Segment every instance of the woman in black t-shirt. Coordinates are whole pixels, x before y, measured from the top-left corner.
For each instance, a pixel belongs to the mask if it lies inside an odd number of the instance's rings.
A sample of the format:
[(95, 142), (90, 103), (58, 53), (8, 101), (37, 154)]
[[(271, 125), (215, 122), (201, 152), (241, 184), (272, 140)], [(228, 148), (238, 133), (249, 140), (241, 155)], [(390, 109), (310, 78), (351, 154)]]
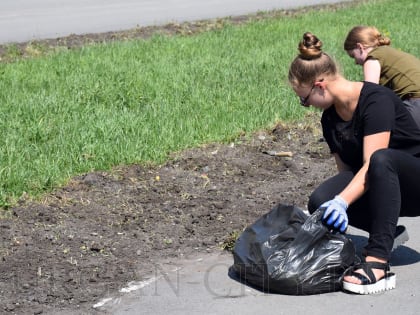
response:
[(390, 90), (374, 83), (349, 81), (339, 74), (335, 63), (330, 56), (322, 52), (322, 42), (310, 32), (304, 34), (299, 46), (300, 53), (291, 64), (289, 71), (289, 80), (293, 89), (300, 99), (301, 105), (307, 106), (311, 105), (324, 111), (321, 120), (324, 136), (335, 159), (339, 173), (321, 184), (312, 194), (308, 203), (308, 209), (311, 213), (320, 208), (324, 208), (323, 220), (329, 228), (345, 232), (348, 223), (369, 232), (369, 239), (364, 251), (365, 261), (349, 269), (343, 276), (343, 289), (362, 294), (369, 294), (395, 288), (395, 275), (390, 272), (388, 263), (394, 243), (394, 236), (404, 231), (396, 230), (399, 216), (420, 216), (420, 186), (417, 181), (420, 176), (420, 129), (400, 99)]

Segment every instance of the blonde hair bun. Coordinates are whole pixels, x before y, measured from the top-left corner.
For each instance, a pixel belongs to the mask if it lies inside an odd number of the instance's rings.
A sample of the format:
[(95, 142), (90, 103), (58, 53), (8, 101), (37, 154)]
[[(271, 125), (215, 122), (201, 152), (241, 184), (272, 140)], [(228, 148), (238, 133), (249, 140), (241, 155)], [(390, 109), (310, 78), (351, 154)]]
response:
[(303, 59), (310, 60), (318, 58), (322, 55), (322, 41), (318, 39), (319, 38), (310, 32), (304, 32), (303, 37), (298, 46), (298, 51), (299, 49), (300, 54), (299, 56)]

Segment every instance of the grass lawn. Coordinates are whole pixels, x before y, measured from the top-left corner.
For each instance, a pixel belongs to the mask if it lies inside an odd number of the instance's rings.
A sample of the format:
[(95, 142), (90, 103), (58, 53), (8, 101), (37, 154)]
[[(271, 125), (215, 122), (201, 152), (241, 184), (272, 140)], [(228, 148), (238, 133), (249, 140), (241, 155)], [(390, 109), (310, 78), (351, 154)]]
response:
[(287, 81), (288, 66), (297, 53), (297, 44), (305, 30), (313, 32), (324, 42), (324, 50), (337, 59), (346, 77), (355, 80), (362, 79), (362, 68), (355, 65), (342, 49), (345, 36), (354, 25), (363, 24), (374, 25), (391, 37), (393, 46), (420, 57), (418, 14), (420, 7), (418, 0), (375, 0), (360, 2), (337, 9), (305, 10), (300, 13), (263, 19), (250, 19), (246, 24), (234, 25), (226, 20), (221, 27), (191, 36), (186, 35), (166, 36), (157, 34), (150, 38), (90, 45), (77, 49), (69, 49), (53, 52), (48, 51), (31, 58), (18, 58), (12, 62), (0, 62), (0, 117), (1, 121), (0, 160), (0, 206), (8, 207), (24, 195), (34, 197), (65, 183), (72, 176), (94, 170), (108, 170), (117, 165), (137, 163), (162, 163), (168, 158), (168, 153), (214, 141), (233, 141), (238, 135), (269, 127), (279, 121), (293, 121), (305, 119), (305, 110), (301, 108)]

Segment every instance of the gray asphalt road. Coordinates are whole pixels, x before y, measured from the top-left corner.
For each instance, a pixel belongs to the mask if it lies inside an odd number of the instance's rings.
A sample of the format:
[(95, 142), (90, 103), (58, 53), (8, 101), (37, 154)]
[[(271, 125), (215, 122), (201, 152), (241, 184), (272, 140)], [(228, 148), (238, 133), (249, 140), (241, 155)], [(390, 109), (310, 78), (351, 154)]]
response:
[(135, 27), (205, 19), (247, 14), (259, 11), (294, 8), (308, 5), (341, 2), (336, 0), (1, 0), (0, 19), (0, 44), (15, 42), (22, 42), (37, 39), (55, 38), (75, 34), (95, 33), (128, 29)]
[[(163, 315), (206, 314), (239, 314), (246, 315), (250, 314), (319, 315), (343, 315), (366, 314), (374, 315), (395, 314), (414, 315), (420, 313), (420, 301), (418, 296), (420, 276), (420, 232), (418, 228), (420, 222), (420, 218), (400, 218), (400, 224), (406, 225), (411, 239), (404, 245), (395, 250), (391, 260), (392, 270), (397, 276), (397, 288), (384, 293), (366, 296), (354, 295), (341, 292), (304, 296), (291, 296), (276, 294), (268, 294), (239, 283), (228, 277), (228, 268), (233, 264), (233, 257), (227, 253), (220, 253), (198, 256), (185, 261), (176, 261), (164, 263), (156, 266), (156, 272), (146, 281), (129, 284), (118, 293), (105, 297), (95, 305), (95, 310), (117, 315), (127, 315), (150, 314)], [(367, 233), (350, 227), (349, 232), (359, 252), (367, 240)]]

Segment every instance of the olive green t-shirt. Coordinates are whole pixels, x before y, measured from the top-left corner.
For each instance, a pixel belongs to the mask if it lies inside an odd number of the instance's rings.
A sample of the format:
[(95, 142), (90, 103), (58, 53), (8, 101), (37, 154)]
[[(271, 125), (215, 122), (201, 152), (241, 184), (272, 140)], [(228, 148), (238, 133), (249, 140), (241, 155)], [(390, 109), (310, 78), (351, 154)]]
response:
[(379, 61), (381, 68), (380, 79), (379, 84), (386, 86), (394, 91), (400, 98), (405, 99), (415, 97), (420, 97), (420, 60), (413, 55), (404, 52), (389, 46), (380, 46), (370, 51), (366, 59), (375, 59)]

